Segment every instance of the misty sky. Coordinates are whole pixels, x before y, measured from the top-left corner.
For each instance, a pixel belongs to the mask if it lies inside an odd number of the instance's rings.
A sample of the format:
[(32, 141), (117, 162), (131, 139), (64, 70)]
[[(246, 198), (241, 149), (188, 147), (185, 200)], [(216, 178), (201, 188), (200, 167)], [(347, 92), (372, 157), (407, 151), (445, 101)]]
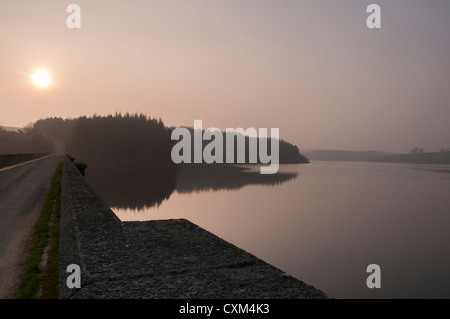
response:
[[(338, 149), (407, 152), (416, 145), (432, 152), (450, 145), (450, 1), (446, 0), (325, 0), (187, 0), (129, 1), (95, 0), (47, 1), (0, 1), (0, 125), (23, 126), (38, 119), (52, 116), (71, 117), (113, 114), (117, 112), (141, 112), (153, 117), (161, 117), (166, 125), (193, 125), (195, 119), (202, 119), (204, 127), (280, 128), (280, 137), (296, 144), (302, 149)], [(47, 69), (53, 77), (53, 85), (45, 90), (31, 85), (30, 74), (41, 67)], [(371, 3), (380, 4), (382, 11), (382, 29), (368, 30), (366, 8)], [(71, 2), (81, 5), (81, 29), (68, 29), (66, 8)]]

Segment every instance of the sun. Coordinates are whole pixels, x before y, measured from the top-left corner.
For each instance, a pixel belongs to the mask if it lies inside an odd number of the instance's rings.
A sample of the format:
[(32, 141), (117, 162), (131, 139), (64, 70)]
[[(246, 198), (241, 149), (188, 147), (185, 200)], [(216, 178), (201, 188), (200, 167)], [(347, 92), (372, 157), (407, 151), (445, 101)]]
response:
[(45, 70), (44, 69), (40, 69), (31, 74), (31, 79), (34, 85), (41, 88), (45, 88), (51, 85), (51, 77), (49, 73)]

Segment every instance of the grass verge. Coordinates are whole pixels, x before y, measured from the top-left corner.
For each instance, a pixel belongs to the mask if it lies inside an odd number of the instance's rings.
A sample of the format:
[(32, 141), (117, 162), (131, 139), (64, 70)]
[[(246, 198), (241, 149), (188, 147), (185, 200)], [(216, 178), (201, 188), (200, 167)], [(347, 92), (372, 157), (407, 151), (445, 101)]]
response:
[(36, 298), (49, 299), (58, 298), (58, 284), (59, 272), (58, 268), (59, 252), (59, 237), (61, 197), (61, 188), (62, 162), (60, 162), (57, 167), (51, 181), (49, 189), (42, 209), (38, 220), (35, 226), (32, 240), (31, 247), (25, 260), (24, 269), (24, 273), (19, 283), (15, 296), (18, 299), (38, 299)]

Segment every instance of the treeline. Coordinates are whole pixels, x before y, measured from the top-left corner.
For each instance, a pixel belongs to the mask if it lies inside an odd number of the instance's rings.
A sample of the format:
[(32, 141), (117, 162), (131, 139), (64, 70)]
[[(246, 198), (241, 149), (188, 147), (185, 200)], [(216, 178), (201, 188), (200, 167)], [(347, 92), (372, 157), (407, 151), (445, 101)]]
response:
[[(140, 114), (118, 114), (106, 116), (81, 117), (76, 119), (47, 118), (37, 121), (34, 126), (34, 130), (54, 141), (64, 143), (66, 153), (87, 164), (86, 178), (100, 196), (112, 207), (131, 207), (136, 208), (157, 205), (169, 197), (176, 188), (178, 178), (184, 165), (174, 164), (171, 157), (172, 148), (178, 142), (171, 139), (172, 129), (165, 126), (162, 120), (153, 118)], [(280, 145), (280, 159), (282, 163), (296, 163), (308, 161), (299, 152), (297, 147), (283, 141)], [(248, 174), (246, 182), (264, 183), (263, 176), (252, 177)], [(278, 178), (274, 176), (270, 178), (270, 183), (285, 180), (285, 175), (278, 174)], [(194, 170), (198, 174), (211, 174), (211, 170), (200, 170)], [(228, 170), (228, 177), (236, 178), (237, 173), (231, 175)]]
[(57, 117), (53, 117), (51, 118), (41, 119), (34, 123), (33, 128), (34, 131), (66, 145), (70, 143), (74, 127), (78, 119), (64, 119)]
[(66, 152), (83, 160), (100, 161), (118, 163), (136, 168), (144, 166), (151, 166), (163, 169), (173, 165), (170, 156), (172, 145), (170, 138), (171, 132), (160, 119), (154, 119), (143, 115), (117, 114), (104, 117), (99, 116), (95, 116), (91, 118), (83, 117), (77, 119), (73, 127), (72, 134), (69, 142), (66, 147)]
[(79, 161), (87, 164), (86, 177), (100, 197), (104, 198), (112, 207), (121, 207), (123, 202), (132, 203), (137, 207), (148, 206), (159, 204), (170, 195), (175, 188), (177, 172), (180, 168), (171, 161), (171, 151), (172, 145), (170, 129), (165, 126), (161, 119), (154, 119), (141, 114), (118, 114), (105, 116), (82, 117), (70, 120), (63, 120), (59, 118), (53, 118), (41, 120), (36, 123), (35, 128), (40, 131), (65, 144), (65, 152)]
[[(433, 152), (425, 152), (423, 148), (421, 147), (417, 147), (417, 146), (413, 148), (412, 148), (410, 152), (410, 154), (425, 153), (435, 153)], [(441, 147), (439, 151), (440, 152), (450, 152), (450, 147)]]
[[(85, 161), (96, 161), (103, 160), (119, 162), (123, 165), (137, 165), (146, 164), (167, 166), (162, 163), (172, 163), (171, 156), (171, 149), (178, 141), (171, 141), (171, 131), (175, 128), (169, 128), (165, 126), (161, 119), (154, 119), (141, 114), (117, 114), (107, 116), (95, 116), (91, 118), (83, 117), (76, 119), (49, 118), (37, 121), (34, 126), (34, 130), (66, 145), (66, 152)], [(301, 154), (297, 146), (283, 140), (279, 140), (279, 160), (280, 164), (309, 163), (308, 159)], [(223, 152), (224, 162), (226, 162), (226, 140), (234, 137), (234, 163), (238, 163), (238, 140), (243, 137), (245, 145), (245, 163), (249, 163), (249, 152), (250, 144), (255, 143), (258, 150), (260, 143), (260, 138), (245, 136), (232, 136), (224, 133)], [(187, 128), (191, 133), (191, 150), (192, 162), (194, 162), (194, 128)], [(268, 154), (271, 154), (271, 140), (263, 139), (267, 146)], [(202, 150), (211, 141), (202, 140)]]
[(0, 128), (0, 155), (19, 154), (42, 153), (53, 152), (53, 143), (47, 138), (46, 138), (41, 134), (33, 129), (27, 129), (15, 131), (7, 131)]
[[(222, 132), (222, 141), (220, 142), (222, 145), (222, 162), (227, 163), (227, 141), (232, 139), (233, 163), (240, 163), (238, 160), (238, 156), (239, 143), (244, 144), (244, 163), (247, 164), (251, 163), (250, 158), (250, 150), (252, 143), (255, 147), (256, 153), (256, 163), (261, 164), (259, 153), (259, 148), (262, 143), (267, 146), (267, 155), (271, 155), (271, 147), (272, 143), (270, 138), (250, 137), (236, 132), (232, 133), (227, 132), (227, 133)], [(295, 145), (294, 145), (281, 139), (278, 141), (279, 145), (279, 164), (290, 164), (309, 163), (309, 160), (301, 154), (299, 148)], [(195, 142), (195, 130), (191, 127), (186, 127), (190, 133), (190, 143), (191, 163), (194, 163), (195, 158), (194, 154)], [(202, 150), (204, 150), (207, 145), (215, 142), (213, 136), (211, 140), (201, 140)], [(214, 157), (216, 151), (214, 148), (212, 154)], [(206, 131), (202, 130), (201, 135), (202, 137)]]
[(170, 163), (170, 154), (172, 143), (170, 139), (171, 131), (165, 127), (161, 119), (154, 119), (141, 114), (118, 114), (106, 116), (81, 117), (74, 119), (50, 118), (40, 120), (35, 123), (34, 130), (65, 145), (65, 152), (81, 160), (91, 163), (114, 163), (134, 167), (138, 166), (159, 165), (163, 163)]

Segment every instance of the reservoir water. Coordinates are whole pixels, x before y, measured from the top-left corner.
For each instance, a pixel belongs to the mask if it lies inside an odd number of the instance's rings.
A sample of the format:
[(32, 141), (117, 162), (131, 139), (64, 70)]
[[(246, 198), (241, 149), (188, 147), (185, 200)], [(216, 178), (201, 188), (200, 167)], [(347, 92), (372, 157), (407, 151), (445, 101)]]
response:
[[(231, 243), (249, 252), (291, 275), (337, 298), (450, 298), (450, 166), (349, 162), (314, 162), (309, 164), (291, 165), (281, 165), (279, 178), (267, 176), (267, 181), (259, 172), (259, 167), (251, 167), (249, 171), (240, 171), (238, 175), (195, 171), (181, 176), (174, 190), (156, 205), (110, 204), (117, 215), (123, 221), (185, 218)], [(381, 289), (369, 289), (365, 283), (369, 274), (366, 270), (369, 264), (378, 264), (381, 269)]]

